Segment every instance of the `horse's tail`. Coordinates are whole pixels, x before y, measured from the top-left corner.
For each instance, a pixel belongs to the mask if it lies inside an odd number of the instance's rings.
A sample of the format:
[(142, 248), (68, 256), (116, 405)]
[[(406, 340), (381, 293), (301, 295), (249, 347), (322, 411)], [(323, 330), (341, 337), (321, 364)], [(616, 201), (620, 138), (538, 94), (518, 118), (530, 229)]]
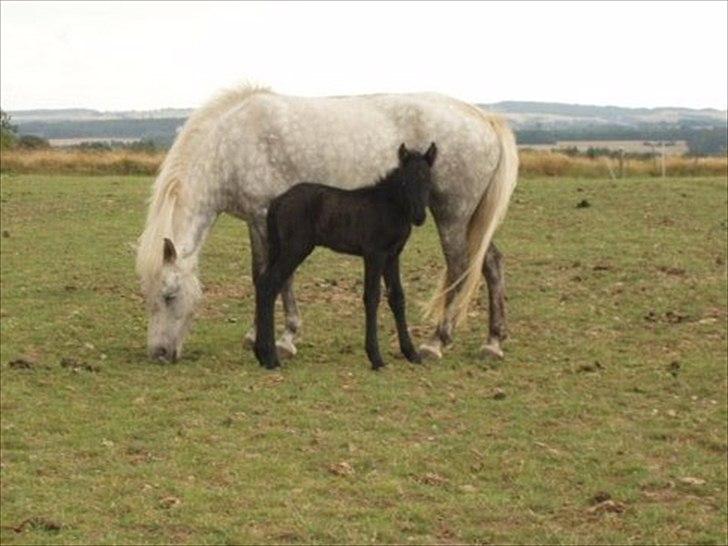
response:
[(517, 182), (519, 162), (514, 135), (504, 120), (488, 116), (487, 120), (497, 135), (501, 150), (499, 161), (491, 180), (469, 221), (466, 234), (468, 247), (468, 266), (464, 274), (449, 285), (444, 272), (438, 288), (425, 313), (439, 323), (445, 316), (445, 303), (447, 293), (461, 283), (460, 289), (454, 297), (452, 304), (451, 320), (456, 324), (462, 321), (467, 315), (468, 304), (480, 286), (483, 265), (487, 251), (496, 230), (506, 213), (510, 198)]

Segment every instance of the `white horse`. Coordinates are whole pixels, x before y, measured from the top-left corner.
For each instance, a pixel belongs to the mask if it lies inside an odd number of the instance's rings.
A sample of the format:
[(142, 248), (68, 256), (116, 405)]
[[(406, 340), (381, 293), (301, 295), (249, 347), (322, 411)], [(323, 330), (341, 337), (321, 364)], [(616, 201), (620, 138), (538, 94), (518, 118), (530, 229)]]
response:
[[(502, 120), (488, 115), (476, 107), (445, 96), (433, 94), (388, 94), (342, 97), (306, 98), (279, 95), (262, 88), (244, 87), (221, 95), (192, 114), (169, 151), (153, 186), (145, 230), (138, 241), (137, 270), (149, 312), (148, 347), (151, 357), (171, 361), (178, 357), (201, 291), (198, 275), (198, 257), (204, 241), (219, 214), (225, 212), (248, 222), (255, 279), (266, 263), (265, 217), (270, 200), (301, 181), (317, 182), (349, 189), (371, 184), (395, 165), (398, 146), (404, 141), (411, 148), (424, 150), (434, 140), (439, 151), (430, 206), (438, 230), (447, 267), (429, 309), (438, 324), (433, 337), (420, 347), (424, 356), (441, 357), (443, 347), (451, 342), (454, 327), (464, 316), (483, 274), (489, 287), (490, 331), (483, 350), (502, 357), (501, 342), (505, 337), (504, 281), (501, 254), (490, 242), (505, 213), (517, 180), (518, 158), (513, 134)], [(290, 278), (281, 294), (286, 317), (284, 334), (277, 344), (281, 354), (296, 354), (295, 339), (301, 324)], [(255, 340), (253, 329), (244, 337)]]

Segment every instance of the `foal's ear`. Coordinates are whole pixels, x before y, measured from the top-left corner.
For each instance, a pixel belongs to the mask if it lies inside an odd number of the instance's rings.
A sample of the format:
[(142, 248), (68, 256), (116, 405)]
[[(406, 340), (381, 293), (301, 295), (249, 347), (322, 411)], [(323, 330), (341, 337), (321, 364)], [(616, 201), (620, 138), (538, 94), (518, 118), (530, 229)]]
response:
[(436, 145), (433, 141), (430, 146), (424, 155), (425, 159), (431, 168), (437, 156), (437, 149)]
[(404, 162), (407, 157), (408, 157), (409, 153), (405, 145), (405, 143), (402, 143), (399, 148), (398, 151), (398, 157), (400, 162)]
[(165, 264), (172, 264), (176, 260), (177, 254), (175, 247), (173, 243), (169, 238), (165, 238), (164, 241), (163, 255), (163, 259)]

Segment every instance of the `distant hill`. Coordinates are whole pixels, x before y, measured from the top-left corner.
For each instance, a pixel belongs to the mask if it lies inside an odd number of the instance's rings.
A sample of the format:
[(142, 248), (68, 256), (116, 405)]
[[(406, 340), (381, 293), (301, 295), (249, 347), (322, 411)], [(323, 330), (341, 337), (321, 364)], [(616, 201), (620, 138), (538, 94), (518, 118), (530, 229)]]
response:
[[(548, 145), (563, 141), (612, 141), (649, 140), (684, 141), (692, 153), (724, 153), (728, 147), (728, 112), (723, 110), (668, 107), (654, 108), (633, 108), (541, 102), (505, 101), (478, 105), (490, 111), (501, 113), (512, 123), (521, 145)], [(125, 140), (134, 139), (151, 140), (162, 146), (169, 146), (181, 126), (193, 110), (184, 108), (170, 108), (142, 111), (100, 111), (80, 108), (76, 109), (10, 111), (12, 122), (18, 126), (20, 134), (36, 135), (54, 141), (93, 139)]]
[(10, 111), (13, 122), (19, 125), (29, 122), (40, 121), (46, 122), (55, 121), (88, 121), (111, 120), (155, 119), (186, 118), (194, 110), (190, 109), (164, 108), (165, 109), (147, 110), (115, 111), (101, 111), (89, 109), (46, 109)]
[(698, 128), (725, 127), (728, 120), (728, 112), (714, 109), (696, 109), (663, 107), (659, 108), (632, 108), (554, 103), (507, 101), (479, 106), (492, 111), (502, 113), (510, 120), (516, 130), (583, 129), (610, 126), (638, 129), (647, 126), (674, 126)]

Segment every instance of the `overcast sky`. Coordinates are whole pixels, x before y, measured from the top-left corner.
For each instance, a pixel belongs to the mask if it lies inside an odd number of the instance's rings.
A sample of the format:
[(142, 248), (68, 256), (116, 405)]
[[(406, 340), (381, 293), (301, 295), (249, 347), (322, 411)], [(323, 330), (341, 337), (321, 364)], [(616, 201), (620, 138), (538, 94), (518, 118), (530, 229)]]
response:
[(197, 106), (221, 88), (249, 80), (265, 84), (284, 94), (328, 95), (376, 92), (437, 91), (482, 104), (510, 99), (627, 106), (674, 106), (726, 108), (728, 71), (727, 2), (505, 3), (265, 3), (29, 2), (1, 1), (0, 6), (0, 103), (4, 109), (83, 107), (110, 110)]

